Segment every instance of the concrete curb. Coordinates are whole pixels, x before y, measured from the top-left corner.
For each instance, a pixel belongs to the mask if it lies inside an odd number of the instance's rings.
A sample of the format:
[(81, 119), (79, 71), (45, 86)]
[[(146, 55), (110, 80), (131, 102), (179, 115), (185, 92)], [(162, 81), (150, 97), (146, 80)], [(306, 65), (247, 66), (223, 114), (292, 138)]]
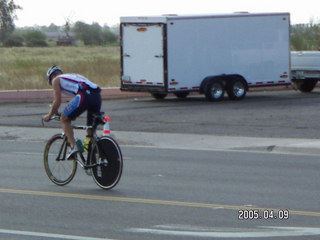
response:
[[(14, 90), (0, 91), (0, 103), (11, 103), (32, 102), (52, 102), (53, 93), (52, 89), (46, 89), (44, 90)], [(102, 88), (101, 94), (103, 99), (116, 99), (127, 98), (142, 97), (149, 96), (149, 94), (144, 92), (126, 92), (122, 91), (118, 88)], [(67, 96), (63, 96), (63, 101), (71, 98)]]
[[(237, 137), (212, 135), (190, 134), (167, 133), (145, 132), (112, 131), (112, 136), (123, 146), (154, 147), (167, 149), (194, 150), (205, 150), (210, 151), (214, 150), (223, 151), (235, 151), (273, 153), (286, 153), (304, 155), (320, 155), (320, 140), (310, 139), (278, 138)], [(18, 127), (0, 126), (0, 140), (9, 141), (38, 141), (45, 142), (54, 134), (61, 132), (61, 128), (51, 128), (45, 127), (41, 128), (27, 127)], [(85, 131), (76, 131), (75, 136), (84, 139), (85, 135)]]
[[(4, 90), (0, 91), (0, 103), (31, 103), (42, 102), (46, 103), (46, 102), (50, 103), (52, 101), (53, 93), (52, 89), (46, 89), (40, 90)], [(147, 92), (137, 92), (121, 91), (120, 88), (115, 87), (113, 88), (103, 88), (101, 92), (102, 98), (103, 100), (110, 99), (119, 99), (128, 98), (143, 97), (147, 97), (151, 95)], [(277, 86), (273, 87), (269, 87), (253, 88), (249, 91), (256, 92), (262, 91), (283, 90), (292, 90), (291, 86)], [(70, 96), (63, 95), (63, 101), (70, 99)]]
[[(42, 102), (46, 103), (46, 102), (50, 103), (52, 101), (53, 93), (52, 89), (46, 89), (40, 90), (4, 90), (0, 91), (0, 103), (33, 103)], [(101, 92), (102, 98), (103, 100), (110, 99), (119, 99), (128, 98), (143, 97), (147, 97), (151, 94), (147, 92), (137, 92), (121, 91), (120, 88), (115, 87), (113, 88), (103, 88)], [(279, 90), (277, 91), (293, 90), (292, 86), (275, 86), (273, 87), (266, 87), (252, 88), (249, 90), (253, 92), (266, 91), (272, 91)], [(70, 99), (70, 96), (63, 95), (63, 101)]]

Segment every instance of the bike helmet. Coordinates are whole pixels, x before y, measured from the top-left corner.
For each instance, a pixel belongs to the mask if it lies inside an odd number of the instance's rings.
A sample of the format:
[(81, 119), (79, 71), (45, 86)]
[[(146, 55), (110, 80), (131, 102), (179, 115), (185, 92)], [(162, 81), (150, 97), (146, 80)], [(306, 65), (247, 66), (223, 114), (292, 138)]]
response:
[(50, 68), (48, 70), (46, 74), (46, 78), (50, 85), (51, 85), (52, 78), (51, 80), (52, 75), (59, 73), (63, 73), (62, 69), (55, 65)]

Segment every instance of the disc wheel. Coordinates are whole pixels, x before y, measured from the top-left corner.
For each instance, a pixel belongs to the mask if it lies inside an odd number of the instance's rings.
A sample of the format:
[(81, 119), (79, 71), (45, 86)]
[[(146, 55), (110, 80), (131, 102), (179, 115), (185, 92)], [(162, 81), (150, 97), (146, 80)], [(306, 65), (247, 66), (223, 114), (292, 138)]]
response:
[(123, 164), (122, 154), (120, 148), (117, 143), (113, 138), (106, 136), (99, 138), (96, 144), (93, 145), (90, 157), (91, 164), (99, 164), (91, 169), (93, 178), (97, 185), (102, 188), (107, 190), (111, 189), (116, 186), (120, 179), (122, 174)]
[(66, 140), (64, 134), (57, 134), (52, 137), (47, 143), (45, 147), (44, 154), (44, 166), (46, 173), (51, 181), (57, 185), (62, 186), (68, 184), (73, 178), (76, 172), (77, 168), (77, 164), (76, 160), (66, 160), (67, 153), (70, 151), (70, 147)]

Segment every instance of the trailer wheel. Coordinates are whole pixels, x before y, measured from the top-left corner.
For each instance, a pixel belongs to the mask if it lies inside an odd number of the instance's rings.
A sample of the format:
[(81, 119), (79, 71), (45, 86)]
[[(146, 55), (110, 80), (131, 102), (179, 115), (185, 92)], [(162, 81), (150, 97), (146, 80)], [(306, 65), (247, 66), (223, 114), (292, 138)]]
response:
[(301, 92), (311, 92), (314, 88), (316, 85), (318, 81), (319, 80), (307, 79), (305, 80), (296, 81), (298, 82), (296, 84), (298, 88)]
[(151, 94), (154, 98), (159, 100), (163, 99), (168, 95), (165, 93), (151, 93)]
[(246, 82), (242, 79), (233, 79), (227, 86), (227, 93), (230, 100), (239, 100), (243, 99), (246, 95), (247, 90), (247, 86)]
[(207, 85), (205, 89), (205, 95), (207, 99), (207, 100), (212, 101), (220, 101), (223, 99), (225, 90), (224, 84), (220, 80), (216, 79), (215, 80), (211, 80)]
[(181, 99), (186, 98), (189, 94), (189, 92), (185, 91), (181, 92), (178, 92), (174, 93), (176, 97), (181, 98)]

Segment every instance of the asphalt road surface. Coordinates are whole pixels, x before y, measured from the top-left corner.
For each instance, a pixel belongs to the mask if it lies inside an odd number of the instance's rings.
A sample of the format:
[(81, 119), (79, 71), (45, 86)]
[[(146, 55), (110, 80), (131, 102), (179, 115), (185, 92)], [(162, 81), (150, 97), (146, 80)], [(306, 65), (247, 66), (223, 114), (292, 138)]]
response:
[(297, 239), (319, 239), (320, 234), (319, 219), (319, 171), (320, 163), (317, 157), (312, 156), (218, 151), (181, 150), (134, 147), (122, 147), (125, 158), (123, 176), (119, 184), (114, 190), (108, 191), (101, 190), (94, 183), (92, 178), (88, 176), (79, 168), (75, 179), (68, 185), (64, 187), (55, 186), (46, 176), (43, 168), (42, 157), (43, 142), (2, 141), (0, 143), (1, 180), (0, 187), (0, 239), (13, 240), (46, 239), (120, 239), (124, 240), (147, 239)]
[[(181, 100), (174, 97), (170, 97), (161, 101), (157, 101), (152, 98), (142, 98), (104, 101), (102, 110), (109, 114), (111, 118), (111, 126), (113, 130), (122, 131), (192, 133), (203, 134), (211, 134), (229, 136), (279, 137), (296, 138), (307, 138), (320, 139), (320, 127), (319, 123), (320, 115), (320, 89), (316, 89), (313, 93), (305, 94), (291, 90), (285, 91), (250, 92), (244, 100), (240, 101), (231, 101), (227, 99), (221, 102), (207, 102), (202, 95), (192, 96), (186, 99)], [(41, 124), (40, 119), (48, 110), (48, 103), (36, 104), (4, 104), (0, 105), (0, 125), (19, 126), (32, 126), (39, 127)], [(84, 116), (78, 120), (84, 122)]]

